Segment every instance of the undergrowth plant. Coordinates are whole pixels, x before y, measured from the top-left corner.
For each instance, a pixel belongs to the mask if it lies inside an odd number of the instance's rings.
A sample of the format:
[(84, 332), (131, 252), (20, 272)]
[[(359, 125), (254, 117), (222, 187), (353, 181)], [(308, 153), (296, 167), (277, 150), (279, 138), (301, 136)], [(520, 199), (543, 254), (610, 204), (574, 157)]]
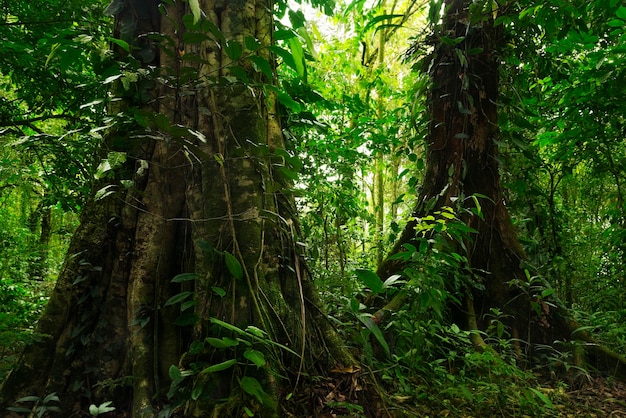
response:
[[(475, 231), (463, 223), (453, 208), (445, 208), (419, 220), (416, 229), (416, 245), (405, 245), (405, 250), (396, 256), (404, 261), (404, 268), (401, 273), (385, 279), (368, 270), (356, 270), (354, 276), (362, 288), (350, 297), (337, 296), (331, 301), (336, 303), (332, 317), (350, 344), (363, 349), (363, 360), (399, 405), (412, 404), (426, 414), (430, 411), (445, 411), (452, 416), (489, 416), (504, 414), (543, 416), (555, 415), (551, 398), (542, 391), (535, 375), (519, 366), (519, 342), (512, 338), (503, 313), (497, 309), (491, 309), (487, 318), (489, 325), (485, 332), (465, 330), (450, 320), (449, 303), (460, 304), (458, 295), (470, 288), (481, 285), (467, 265), (465, 251)], [(381, 307), (378, 299), (387, 300), (398, 292), (407, 292), (406, 302), (391, 314), (389, 322), (379, 324), (372, 320), (374, 312)], [(473, 332), (478, 332), (489, 347), (481, 349), (476, 347), (471, 338)], [(542, 293), (538, 282), (528, 286), (529, 291)]]

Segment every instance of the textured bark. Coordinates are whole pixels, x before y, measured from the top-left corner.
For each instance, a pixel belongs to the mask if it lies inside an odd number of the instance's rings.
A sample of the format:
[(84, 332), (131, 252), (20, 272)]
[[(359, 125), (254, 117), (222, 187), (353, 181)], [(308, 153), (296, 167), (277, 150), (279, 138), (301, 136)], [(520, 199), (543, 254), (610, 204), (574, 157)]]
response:
[[(478, 231), (467, 244), (468, 267), (476, 273), (483, 288), (465, 289), (466, 295), (456, 295), (462, 306), (450, 306), (451, 319), (468, 328), (486, 329), (490, 308), (497, 308), (505, 314), (504, 319), (514, 335), (529, 343), (552, 344), (557, 340), (570, 341), (576, 325), (569, 319), (568, 311), (555, 300), (548, 304), (537, 295), (510, 284), (516, 280), (520, 283), (528, 282), (524, 268), (526, 259), (505, 205), (500, 182), (497, 145), (498, 131), (498, 74), (499, 70), (498, 49), (502, 39), (499, 27), (494, 27), (492, 13), (485, 11), (477, 14), (470, 11), (471, 2), (460, 0), (448, 0), (442, 28), (437, 37), (431, 63), (430, 124), (427, 148), (427, 166), (423, 186), (413, 215), (419, 219), (445, 206), (470, 209), (474, 202), (468, 197), (477, 194), (487, 198), (479, 198), (482, 207), (483, 219), (466, 211), (460, 211), (462, 221)], [(403, 244), (414, 242), (416, 221), (411, 221), (392, 250), (391, 255), (403, 250)], [(388, 257), (377, 272), (383, 278), (402, 270), (402, 265), (398, 258)], [(401, 294), (376, 314), (377, 321), (384, 321), (387, 310), (392, 310), (406, 300), (407, 293)], [(623, 364), (623, 359), (614, 356), (601, 359), (592, 354), (590, 360), (605, 369), (609, 365)], [(442, 40), (444, 36), (449, 40), (459, 40), (456, 44)]]
[[(167, 16), (158, 20), (157, 1), (126, 1), (123, 9), (115, 10), (118, 34), (132, 45), (134, 56), (145, 65), (159, 66), (159, 84), (152, 80), (140, 81), (118, 111), (133, 115), (142, 123), (128, 124), (109, 135), (106, 149), (126, 152), (128, 162), (116, 171), (116, 180), (133, 178), (133, 188), (117, 187), (116, 193), (87, 203), (54, 292), (37, 329), (43, 338), (28, 347), (0, 393), (2, 410), (21, 396), (58, 394), (64, 415), (85, 414), (89, 405), (113, 400), (117, 416), (151, 417), (168, 404), (179, 402), (176, 416), (242, 416), (245, 405), (265, 417), (279, 415), (279, 399), (302, 415), (315, 414), (316, 404), (285, 402), (284, 396), (301, 388), (306, 376), (327, 375), (333, 367), (351, 365), (353, 360), (338, 340), (321, 310), (298, 245), (298, 226), (289, 181), (279, 170), (286, 165), (283, 140), (272, 90), (262, 87), (263, 76), (253, 71), (250, 61), (231, 62), (223, 48), (210, 39), (200, 43), (183, 43), (188, 2), (167, 6)], [(271, 42), (272, 25), (271, 4), (262, 0), (200, 2), (207, 21), (218, 27), (226, 39), (244, 44), (245, 37), (257, 39), (263, 47), (254, 52), (271, 62), (267, 47)], [(290, 352), (271, 344), (256, 344), (269, 362), (264, 369), (245, 364), (241, 348), (219, 350), (203, 343), (206, 337), (239, 336), (210, 322), (215, 318), (243, 329), (251, 324), (267, 332), (267, 339), (288, 347)], [(167, 399), (170, 366), (197, 373), (185, 382), (182, 397)], [(244, 376), (254, 376), (271, 397), (260, 404), (237, 383)], [(196, 306), (183, 311), (180, 304), (166, 304), (169, 299), (183, 291), (192, 291)], [(198, 373), (207, 366), (237, 357), (238, 364), (223, 372)], [(229, 77), (231, 64), (239, 64), (253, 81), (246, 85)], [(158, 52), (150, 39), (139, 35), (160, 31), (167, 36), (165, 49)], [(226, 262), (227, 252), (242, 266), (241, 277), (234, 277)], [(181, 273), (196, 273), (196, 280), (177, 283), (170, 280)], [(187, 127), (205, 136), (187, 134)], [(193, 389), (201, 390), (192, 398), (190, 394)]]

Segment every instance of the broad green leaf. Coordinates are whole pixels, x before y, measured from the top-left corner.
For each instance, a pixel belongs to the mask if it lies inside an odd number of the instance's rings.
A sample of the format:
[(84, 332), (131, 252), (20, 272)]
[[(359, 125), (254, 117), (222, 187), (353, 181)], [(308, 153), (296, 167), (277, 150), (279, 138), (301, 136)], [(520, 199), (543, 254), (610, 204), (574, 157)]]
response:
[(180, 283), (182, 282), (194, 280), (198, 278), (198, 275), (195, 273), (182, 273), (177, 275), (170, 281), (173, 283)]
[(106, 38), (111, 42), (117, 45), (127, 52), (130, 52), (130, 46), (126, 41), (119, 39), (111, 37)]
[(24, 413), (32, 413), (32, 410), (27, 408), (21, 407), (7, 407), (6, 409), (13, 412)]
[(397, 284), (401, 284), (405, 282), (406, 281), (402, 280), (402, 276), (398, 274), (395, 274), (386, 279), (383, 284), (383, 289), (387, 289), (391, 288)]
[(554, 408), (554, 406), (550, 399), (543, 393), (540, 391), (534, 388), (528, 388), (542, 401), (545, 405), (550, 408)]
[(226, 265), (228, 270), (233, 277), (237, 279), (243, 279), (243, 269), (241, 264), (237, 258), (229, 252), (225, 251), (224, 253)]
[(204, 32), (208, 32), (212, 34), (215, 38), (223, 43), (226, 43), (226, 40), (222, 32), (212, 21), (208, 20), (204, 20), (201, 24), (201, 30)]
[(266, 332), (256, 326), (250, 325), (248, 326), (247, 326), (245, 331), (256, 336), (260, 338), (264, 337), (268, 334)]
[(244, 357), (252, 362), (259, 368), (259, 367), (263, 367), (266, 365), (266, 361), (264, 356), (262, 352), (252, 349), (246, 349), (244, 353)]
[(21, 403), (26, 402), (37, 402), (41, 399), (40, 398), (39, 396), (30, 395), (32, 396), (28, 396), (20, 398), (15, 402), (17, 402)]
[(98, 190), (93, 198), (97, 201), (103, 199), (108, 196), (114, 193), (115, 193), (115, 185), (108, 185)]
[[(296, 356), (296, 357), (300, 357), (300, 355), (288, 347), (284, 345), (274, 341), (266, 337), (266, 333), (262, 330), (257, 327), (252, 326), (248, 326), (245, 331), (233, 325), (220, 320), (216, 318), (211, 318), (210, 321), (212, 323), (239, 334), (247, 338), (266, 344), (270, 344), (280, 348)], [(251, 344), (249, 342), (242, 339), (241, 341), (247, 344)]]
[(200, 7), (199, 0), (188, 0), (193, 17), (193, 23), (195, 24), (199, 22), (201, 18), (201, 11)]
[(355, 273), (358, 279), (363, 283), (374, 293), (381, 293), (384, 289), (383, 282), (380, 278), (376, 273), (369, 270), (361, 269), (356, 269)]
[(295, 68), (299, 76), (306, 82), (306, 73), (304, 51), (302, 45), (298, 37), (293, 37), (288, 40), (289, 47), (290, 47), (293, 58), (295, 64)]
[(279, 47), (275, 45), (269, 46), (269, 50), (282, 59), (285, 64), (292, 69), (297, 72), (297, 67), (295, 62), (294, 57), (291, 53), (283, 48)]
[(290, 109), (295, 113), (300, 113), (302, 110), (300, 103), (296, 102), (289, 94), (281, 90), (277, 92), (277, 97), (280, 103)]
[(177, 294), (169, 298), (163, 306), (167, 306), (179, 303), (185, 300), (190, 297), (193, 293), (194, 292), (186, 291)]
[(183, 311), (187, 310), (189, 308), (197, 305), (197, 300), (191, 300), (181, 303), (181, 305), (180, 310)]
[(211, 39), (211, 37), (204, 33), (200, 32), (185, 32), (182, 36), (182, 41), (186, 44), (198, 44)]
[(230, 66), (228, 69), (229, 73), (236, 77), (238, 79), (245, 83), (248, 83), (248, 75), (244, 69), (242, 67), (238, 66)]
[(191, 399), (195, 401), (198, 400), (203, 391), (204, 387), (204, 385), (195, 385), (193, 388), (191, 396)]
[(616, 14), (616, 16), (623, 20), (626, 20), (626, 8), (625, 6), (621, 6), (617, 9)]
[(273, 76), (271, 65), (269, 63), (265, 58), (258, 56), (254, 55), (249, 57), (249, 59), (253, 64), (256, 70), (262, 73), (266, 76), (268, 80), (272, 80)]
[[(379, 16), (375, 17), (369, 21), (363, 30), (363, 32), (367, 32), (370, 29), (375, 26), (379, 23), (385, 21), (390, 21), (394, 19), (402, 18), (405, 16), (401, 14), (386, 14)], [(397, 25), (391, 25), (394, 26), (399, 26)]]
[(237, 363), (237, 359), (231, 359), (214, 365), (212, 365), (203, 370), (203, 373), (213, 373), (225, 370), (233, 366)]
[(223, 337), (220, 339), (212, 337), (206, 337), (205, 342), (217, 348), (222, 349), (233, 347), (238, 345), (239, 343), (240, 342), (235, 339), (234, 339), (227, 337)]
[(382, 333), (380, 329), (377, 325), (372, 319), (370, 315), (365, 313), (362, 313), (357, 315), (358, 318), (374, 336), (383, 349), (388, 358), (391, 355), (389, 346)]
[(172, 379), (174, 381), (180, 380), (182, 377), (182, 375), (180, 369), (175, 365), (171, 365), (168, 372), (170, 379)]
[(247, 50), (252, 51), (257, 51), (261, 46), (261, 45), (257, 39), (251, 36), (247, 36), (244, 40), (244, 44)]
[(226, 295), (226, 291), (222, 288), (214, 286), (210, 288), (212, 289), (212, 291), (219, 296), (222, 297)]
[(274, 32), (274, 40), (287, 40), (293, 37), (297, 36), (295, 32), (289, 29), (282, 29)]
[(253, 396), (262, 404), (269, 405), (273, 403), (271, 397), (263, 390), (262, 386), (257, 379), (249, 376), (244, 376), (240, 382), (242, 389), (247, 393)]
[(227, 55), (232, 61), (236, 61), (237, 60), (241, 57), (243, 52), (243, 48), (241, 44), (240, 43), (236, 41), (231, 40), (226, 42), (224, 49)]
[(292, 27), (293, 29), (297, 29), (304, 26), (306, 20), (303, 12), (299, 10), (295, 11), (290, 9), (288, 12), (289, 19)]
[(53, 392), (44, 397), (43, 402), (43, 404), (46, 404), (52, 401), (56, 402), (60, 402), (60, 399), (55, 392)]

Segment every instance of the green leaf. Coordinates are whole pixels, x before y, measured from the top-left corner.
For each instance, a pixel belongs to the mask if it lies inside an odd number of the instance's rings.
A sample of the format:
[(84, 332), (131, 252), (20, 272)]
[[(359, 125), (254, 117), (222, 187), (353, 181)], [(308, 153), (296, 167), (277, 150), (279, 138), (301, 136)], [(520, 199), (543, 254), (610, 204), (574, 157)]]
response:
[(269, 47), (269, 50), (282, 59), (285, 64), (292, 69), (297, 72), (297, 67), (293, 55), (288, 51), (283, 48), (273, 45)]
[(180, 380), (182, 377), (182, 375), (180, 369), (175, 365), (171, 365), (168, 372), (170, 379), (174, 381)]
[(269, 63), (265, 58), (258, 56), (254, 55), (249, 57), (249, 59), (253, 64), (256, 70), (264, 74), (268, 79), (268, 80), (272, 80), (273, 77), (271, 65)]
[(274, 40), (287, 40), (293, 37), (297, 36), (297, 34), (293, 31), (289, 29), (282, 29), (274, 32)]
[(252, 349), (246, 349), (243, 355), (247, 359), (254, 363), (257, 367), (258, 368), (263, 367), (266, 365), (266, 361), (264, 356), (262, 352)]
[(32, 410), (27, 408), (21, 407), (9, 407), (6, 409), (13, 412), (24, 413), (32, 413)]
[(211, 39), (211, 37), (204, 33), (200, 32), (186, 32), (182, 35), (182, 39), (183, 43), (188, 44), (198, 44)]
[(243, 51), (243, 49), (242, 45), (238, 42), (231, 40), (226, 42), (224, 49), (227, 55), (231, 60), (235, 61), (239, 59), (242, 55)]
[(203, 370), (203, 373), (213, 373), (225, 370), (233, 366), (237, 363), (237, 359), (231, 359), (214, 365), (212, 365)]
[(543, 393), (540, 391), (534, 388), (529, 388), (537, 397), (543, 401), (546, 406), (550, 408), (554, 408), (554, 406), (550, 399)]
[(390, 349), (387, 342), (384, 337), (380, 329), (377, 325), (372, 319), (370, 315), (365, 313), (362, 313), (357, 315), (358, 318), (374, 336), (384, 350), (387, 357), (391, 357)]
[(204, 385), (195, 385), (192, 391), (191, 398), (192, 400), (197, 401), (202, 393), (204, 388)]
[(301, 43), (298, 37), (293, 37), (288, 40), (289, 47), (290, 47), (293, 58), (295, 64), (295, 68), (299, 76), (306, 82), (306, 72), (304, 56), (304, 51)]
[(37, 402), (41, 399), (39, 398), (41, 397), (32, 395), (30, 396), (23, 397), (17, 400), (16, 402), (22, 403), (23, 402)]
[[(226, 329), (239, 334), (250, 339), (252, 339), (265, 344), (270, 344), (278, 347), (296, 356), (296, 357), (300, 357), (300, 355), (288, 347), (284, 345), (265, 337), (266, 333), (262, 330), (257, 327), (248, 326), (245, 331), (233, 325), (220, 320), (216, 318), (211, 318), (210, 321), (212, 323), (220, 326)], [(250, 343), (242, 339), (241, 341), (245, 343), (250, 344)]]
[[(390, 21), (391, 20), (404, 17), (404, 15), (400, 14), (386, 14), (384, 15), (378, 16), (369, 21), (363, 30), (363, 32), (366, 32), (380, 22), (388, 20)], [(393, 26), (396, 27), (400, 25), (390, 24), (388, 22), (386, 26)]]
[(177, 275), (170, 281), (173, 283), (180, 283), (182, 282), (194, 280), (198, 278), (198, 275), (195, 273), (182, 273)]
[(128, 43), (126, 41), (119, 39), (111, 37), (108, 37), (107, 39), (108, 41), (117, 45), (127, 52), (130, 52), (130, 47)]
[(219, 296), (222, 297), (226, 295), (226, 291), (222, 288), (214, 286), (210, 288), (212, 289), (212, 291)]
[(176, 294), (168, 299), (164, 306), (168, 306), (179, 303), (185, 300), (193, 294), (193, 292), (187, 291)]
[(227, 337), (223, 337), (220, 339), (212, 337), (206, 337), (205, 342), (217, 348), (222, 349), (233, 347), (238, 345), (239, 343), (240, 342), (235, 339), (234, 339)]
[(245, 36), (244, 42), (246, 49), (252, 51), (257, 51), (261, 46), (261, 45), (257, 39), (251, 36), (247, 36), (246, 38)]
[(115, 185), (107, 185), (97, 191), (93, 199), (97, 201), (103, 199), (108, 196), (114, 193), (115, 193)]
[(626, 8), (625, 6), (621, 6), (617, 9), (616, 14), (616, 16), (623, 20), (626, 20)]
[(98, 406), (98, 413), (101, 414), (111, 412), (115, 410), (117, 408), (110, 406), (112, 403), (112, 401), (107, 401)]
[(281, 90), (277, 92), (277, 97), (279, 102), (288, 108), (295, 113), (300, 113), (302, 110), (300, 103), (296, 102), (289, 94)]
[(244, 376), (240, 382), (242, 389), (247, 393), (255, 397), (261, 404), (270, 405), (273, 403), (270, 397), (263, 389), (261, 385), (257, 379), (248, 376)]
[(198, 300), (190, 300), (182, 303), (180, 308), (182, 312), (183, 311), (184, 311), (191, 307), (196, 306), (198, 302), (196, 301)]
[(250, 325), (248, 327), (247, 325), (245, 332), (249, 333), (256, 336), (260, 338), (264, 337), (268, 334), (266, 332), (256, 326)]
[(200, 7), (199, 0), (188, 0), (193, 17), (193, 23), (195, 24), (199, 22), (201, 18), (201, 11)]
[(299, 10), (298, 11), (294, 11), (290, 9), (288, 12), (289, 19), (291, 24), (292, 28), (297, 29), (304, 26), (306, 20), (303, 12)]
[(248, 76), (246, 72), (242, 67), (238, 66), (230, 66), (228, 69), (229, 73), (236, 77), (238, 79), (246, 83), (248, 82)]
[(368, 287), (374, 293), (381, 293), (384, 289), (383, 282), (380, 278), (376, 273), (369, 270), (357, 269), (355, 273), (358, 279)]
[(226, 251), (224, 252), (226, 265), (228, 270), (232, 276), (239, 280), (243, 278), (243, 269), (241, 264), (237, 258), (229, 252)]
[(43, 404), (46, 404), (53, 401), (56, 402), (60, 402), (60, 399), (55, 392), (49, 394), (42, 400)]

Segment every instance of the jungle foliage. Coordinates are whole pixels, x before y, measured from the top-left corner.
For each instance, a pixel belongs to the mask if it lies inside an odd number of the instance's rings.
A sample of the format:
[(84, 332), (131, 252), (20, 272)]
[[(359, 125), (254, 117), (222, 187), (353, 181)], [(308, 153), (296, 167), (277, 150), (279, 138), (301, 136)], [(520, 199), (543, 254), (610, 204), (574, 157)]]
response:
[[(275, 3), (274, 44), (269, 47), (278, 65), (253, 54), (261, 47), (253, 38), (237, 44), (211, 27), (187, 34), (189, 44), (215, 37), (232, 61), (227, 82), (256, 87), (263, 83), (278, 98), (285, 148), (278, 151), (280, 179), (293, 186), (302, 230), (298, 241), (330, 321), (360, 365), (334, 369), (333, 380), (310, 388), (307, 396), (334, 413), (355, 416), (372, 414), (358, 402), (362, 375), (388, 402), (383, 413), (401, 415), (498, 416), (558, 416), (570, 409), (567, 391), (594, 382), (594, 369), (581, 362), (580, 353), (588, 342), (572, 339), (534, 346), (509, 325), (516, 320), (502, 309), (491, 308), (478, 319), (488, 325), (478, 334), (491, 349), (476, 349), (476, 332), (450, 319), (449, 305), (464, 306), (469, 294), (482, 291), (481, 272), (468, 267), (468, 250), (478, 239), (468, 217), (482, 217), (483, 195), (461, 196), (462, 204), (437, 207), (416, 218), (414, 208), (425, 181), (429, 135), (433, 56), (439, 44), (451, 47), (461, 64), (482, 55), (482, 49), (440, 31), (448, 2), (440, 1), (330, 1)], [(504, 201), (526, 256), (524, 277), (510, 280), (534, 304), (531, 309), (562, 302), (579, 324), (578, 333), (591, 332), (598, 343), (626, 356), (626, 117), (626, 8), (617, 0), (572, 1), (480, 0), (468, 5), (467, 31), (491, 21), (503, 37), (496, 53), (499, 66), (496, 146)], [(107, 112), (117, 104), (113, 86), (142, 101), (137, 79), (151, 77), (133, 61), (127, 40), (114, 37), (112, 11), (121, 0), (5, 2), (0, 8), (0, 226), (0, 380), (6, 377), (24, 345), (46, 337), (33, 331), (59, 272), (80, 212), (93, 191), (106, 198), (114, 189), (110, 184), (126, 161), (126, 151), (101, 148), (106, 133), (130, 123)], [(202, 373), (218, 373), (233, 367), (262, 370), (266, 364), (265, 349), (288, 350), (258, 328), (215, 321), (212, 326), (230, 332), (229, 337), (207, 340), (205, 344), (225, 353), (224, 361), (210, 365)], [(177, 405), (201, 395), (189, 381), (196, 378), (180, 362), (167, 369), (170, 383), (164, 396), (173, 402), (159, 416), (174, 416)], [(247, 403), (240, 409), (250, 416), (260, 413), (253, 405), (272, 402), (252, 371), (239, 380)], [(383, 277), (375, 272), (410, 222), (415, 224), (413, 240), (394, 256), (403, 268)], [(42, 416), (57, 410), (56, 394), (34, 395), (13, 405), (14, 411)], [(114, 413), (115, 399), (107, 399), (82, 412), (96, 416)], [(168, 300), (169, 305), (193, 307), (194, 292), (180, 292)], [(378, 310), (400, 295), (402, 301), (384, 322), (378, 322)], [(188, 0), (190, 27), (202, 18), (201, 1)], [(242, 275), (240, 262), (226, 251), (226, 270), (234, 277)], [(175, 131), (176, 122), (155, 118), (145, 124)], [(201, 151), (189, 145), (187, 158), (203, 158)], [(242, 68), (252, 67), (260, 79), (251, 81)], [(193, 276), (173, 276), (173, 283), (193, 281)], [(592, 404), (577, 413), (597, 413), (600, 408)], [(286, 406), (298, 402), (289, 395), (280, 399)], [(468, 112), (467, 102), (458, 101), (458, 112)], [(472, 84), (477, 74), (458, 74)]]

